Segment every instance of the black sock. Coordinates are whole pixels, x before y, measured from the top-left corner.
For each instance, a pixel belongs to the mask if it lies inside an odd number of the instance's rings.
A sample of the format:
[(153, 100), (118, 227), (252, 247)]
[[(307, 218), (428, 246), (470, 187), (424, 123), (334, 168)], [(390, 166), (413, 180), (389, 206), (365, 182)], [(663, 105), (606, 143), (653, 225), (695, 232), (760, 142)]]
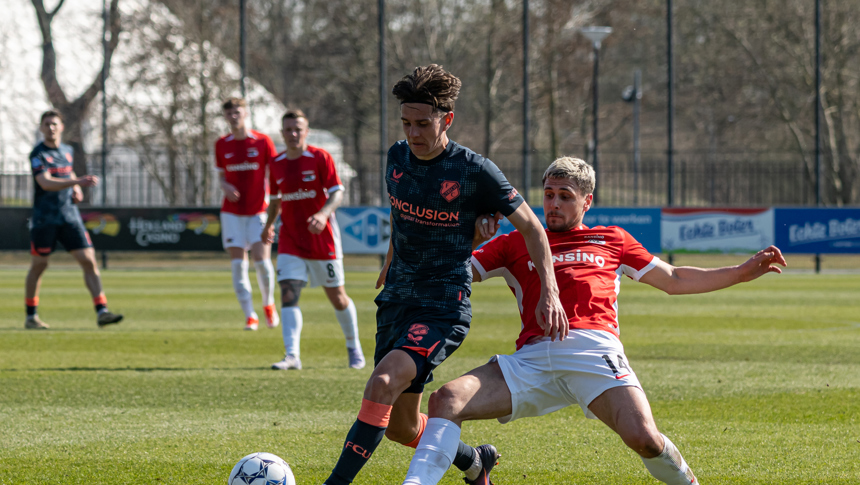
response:
[(96, 313), (100, 313), (102, 310), (107, 308), (105, 304), (97, 304), (96, 303), (95, 308)]
[(35, 316), (37, 312), (37, 306), (26, 305), (26, 313), (28, 317), (31, 316)]
[(347, 435), (341, 455), (329, 478), (325, 481), (325, 485), (347, 485), (351, 483), (383, 439), (386, 428), (378, 427), (357, 420), (354, 424)]
[(453, 463), (459, 470), (464, 471), (468, 470), (474, 462), (476, 453), (476, 450), (472, 447), (466, 444), (461, 440), (459, 443), (457, 452), (453, 461)]

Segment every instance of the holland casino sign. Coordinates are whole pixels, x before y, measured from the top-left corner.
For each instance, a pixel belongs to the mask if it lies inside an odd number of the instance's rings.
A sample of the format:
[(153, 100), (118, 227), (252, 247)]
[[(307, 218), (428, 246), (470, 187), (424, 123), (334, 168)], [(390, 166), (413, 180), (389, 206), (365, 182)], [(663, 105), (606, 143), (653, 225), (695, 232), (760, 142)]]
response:
[(217, 209), (192, 208), (188, 209), (110, 209), (106, 208), (98, 211), (82, 210), (82, 217), (91, 234), (95, 247), (104, 250), (143, 250), (178, 251), (221, 250), (220, 225)]

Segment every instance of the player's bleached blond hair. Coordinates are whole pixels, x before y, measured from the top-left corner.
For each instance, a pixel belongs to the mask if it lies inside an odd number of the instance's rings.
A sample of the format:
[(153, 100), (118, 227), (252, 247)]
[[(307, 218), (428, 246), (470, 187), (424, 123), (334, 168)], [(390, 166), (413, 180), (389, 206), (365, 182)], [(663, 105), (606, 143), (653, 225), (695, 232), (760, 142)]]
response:
[(581, 159), (570, 157), (562, 157), (557, 159), (548, 167), (543, 176), (542, 183), (545, 183), (548, 178), (564, 179), (568, 179), (574, 182), (578, 189), (585, 194), (592, 194), (595, 187), (595, 173), (593, 168)]

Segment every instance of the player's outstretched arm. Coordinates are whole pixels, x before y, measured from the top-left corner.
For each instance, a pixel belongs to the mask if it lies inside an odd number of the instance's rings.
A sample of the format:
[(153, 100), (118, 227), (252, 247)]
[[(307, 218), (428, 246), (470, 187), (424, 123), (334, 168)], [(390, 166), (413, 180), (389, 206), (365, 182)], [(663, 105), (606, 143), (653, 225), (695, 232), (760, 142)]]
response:
[(274, 224), (277, 217), (280, 212), (280, 197), (274, 197), (269, 199), (271, 200), (267, 209), (267, 219), (261, 235), (261, 239), (264, 244), (272, 244), (274, 241)]
[(82, 177), (76, 177), (73, 172), (71, 178), (66, 179), (53, 177), (48, 171), (43, 171), (36, 176), (35, 180), (43, 190), (50, 192), (57, 191), (76, 186), (87, 187), (92, 187), (97, 185), (99, 181), (98, 176), (86, 175)]
[(709, 269), (694, 267), (676, 267), (659, 260), (654, 268), (643, 275), (640, 281), (662, 290), (671, 295), (704, 293), (729, 287), (739, 283), (751, 281), (771, 272), (779, 274), (783, 271), (777, 265), (785, 267), (787, 263), (779, 249), (775, 246), (771, 246), (760, 251), (741, 265), (721, 268)]
[(562, 341), (569, 333), (569, 323), (559, 299), (559, 292), (555, 276), (551, 253), (546, 234), (539, 220), (527, 204), (521, 204), (514, 213), (507, 218), (523, 236), (528, 251), (542, 284), (540, 298), (535, 312), (538, 324), (544, 329), (544, 335), (549, 336), (554, 340), (557, 338)]
[(223, 172), (219, 171), (219, 184), (222, 191), (226, 199), (231, 202), (235, 202), (239, 200), (240, 197), (240, 193), (237, 188), (233, 185), (227, 182), (225, 176)]

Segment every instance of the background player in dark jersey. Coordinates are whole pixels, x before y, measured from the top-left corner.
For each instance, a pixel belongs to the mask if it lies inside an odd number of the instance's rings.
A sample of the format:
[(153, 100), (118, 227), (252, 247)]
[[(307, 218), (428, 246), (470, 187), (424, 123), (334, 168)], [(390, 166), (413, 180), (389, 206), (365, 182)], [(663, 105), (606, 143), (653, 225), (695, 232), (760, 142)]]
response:
[(49, 327), (37, 314), (41, 277), (48, 265), (48, 260), (58, 241), (77, 261), (83, 269), (85, 283), (92, 296), (97, 314), (97, 323), (100, 327), (119, 322), (124, 316), (108, 312), (106, 296), (103, 292), (92, 243), (75, 204), (83, 199), (82, 187), (92, 187), (98, 185), (99, 179), (89, 174), (78, 178), (73, 171), (73, 152), (71, 146), (60, 143), (64, 126), (60, 112), (50, 110), (41, 115), (39, 129), (45, 140), (35, 146), (30, 155), (31, 167), (35, 182), (34, 204), (30, 231), (32, 264), (26, 278), (25, 298), (27, 316), (25, 322), (25, 329), (45, 329)]
[[(497, 355), (488, 363), (451, 382), (431, 395), (429, 415), (459, 428), (465, 420), (496, 419), (504, 423), (520, 418), (540, 416), (577, 403), (589, 419), (599, 419), (622, 437), (622, 441), (639, 454), (651, 475), (667, 484), (688, 485), (699, 483), (675, 445), (657, 429), (646, 397), (625, 356), (619, 337), (617, 298), (622, 273), (671, 294), (693, 294), (717, 290), (755, 279), (770, 272), (781, 273), (776, 264), (787, 264), (775, 246), (762, 250), (742, 265), (715, 269), (673, 266), (648, 253), (633, 237), (619, 227), (586, 227), (582, 224), (584, 213), (590, 208), (595, 181), (593, 169), (580, 159), (564, 158), (555, 161), (544, 174), (544, 208), (547, 220), (549, 242), (571, 332), (568, 340), (552, 342), (544, 337), (529, 310), (537, 302), (536, 281), (521, 235), (516, 232), (497, 238), (473, 253), (472, 263), (476, 281), (502, 275), (512, 289), (519, 304), (523, 326), (514, 355)], [(414, 457), (404, 484), (436, 484), (448, 467), (437, 465), (433, 455), (452, 451), (457, 446), (426, 433)], [(486, 240), (495, 233), (495, 220), (487, 216), (487, 222), (479, 225), (476, 237)]]
[(375, 369), (366, 386), (358, 418), (348, 434), (340, 458), (326, 485), (350, 484), (384, 437), (411, 447), (417, 447), (422, 433), (443, 434), (457, 445), (446, 461), (466, 472), (466, 483), (489, 483), (488, 475), (498, 455), (490, 444), (475, 449), (459, 441), (459, 427), (435, 421), (419, 413), (424, 384), (432, 380), (432, 371), (457, 349), (468, 332), (471, 319), (470, 293), (472, 277), (469, 264), (477, 215), (496, 211), (507, 217), (522, 232), (540, 278), (540, 299), (536, 309), (537, 319), (553, 339), (567, 335), (566, 318), (560, 304), (545, 233), (536, 216), (492, 162), (446, 137), (454, 118), (454, 104), (459, 92), (461, 81), (437, 65), (419, 67), (396, 84), (392, 93), (401, 101), (401, 118), (406, 139), (395, 144), (389, 151), (386, 177), (391, 210), (392, 232), (389, 251), (376, 287), (386, 285), (378, 297)]

